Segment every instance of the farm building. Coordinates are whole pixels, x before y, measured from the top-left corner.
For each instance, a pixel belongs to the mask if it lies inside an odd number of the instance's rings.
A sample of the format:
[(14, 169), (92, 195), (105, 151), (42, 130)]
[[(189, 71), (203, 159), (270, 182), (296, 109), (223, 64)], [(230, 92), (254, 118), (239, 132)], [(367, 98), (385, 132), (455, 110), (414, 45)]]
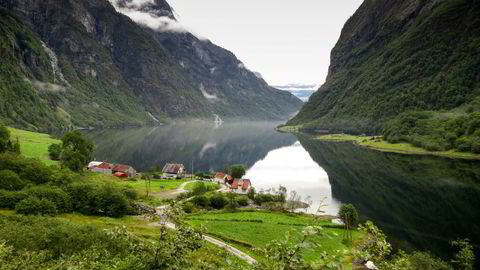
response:
[(119, 172), (123, 173), (127, 175), (127, 177), (135, 177), (137, 173), (136, 174), (136, 170), (132, 167), (128, 165), (116, 164), (112, 169), (112, 173), (115, 174)]
[(162, 171), (164, 173), (168, 176), (173, 177), (180, 176), (184, 174), (185, 172), (185, 168), (183, 164), (180, 164), (166, 163)]

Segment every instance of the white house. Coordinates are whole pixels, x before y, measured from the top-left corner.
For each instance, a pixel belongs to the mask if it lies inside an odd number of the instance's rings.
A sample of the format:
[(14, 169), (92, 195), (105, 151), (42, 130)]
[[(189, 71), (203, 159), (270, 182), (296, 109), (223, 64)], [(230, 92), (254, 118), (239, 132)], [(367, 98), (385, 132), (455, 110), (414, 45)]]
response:
[(98, 165), (93, 167), (94, 168), (90, 168), (90, 171), (98, 173), (107, 174), (112, 174), (113, 165), (105, 162), (102, 162), (102, 163)]
[(183, 175), (185, 172), (185, 168), (183, 164), (176, 164), (166, 163), (162, 171), (164, 173), (168, 176), (173, 177), (175, 177)]

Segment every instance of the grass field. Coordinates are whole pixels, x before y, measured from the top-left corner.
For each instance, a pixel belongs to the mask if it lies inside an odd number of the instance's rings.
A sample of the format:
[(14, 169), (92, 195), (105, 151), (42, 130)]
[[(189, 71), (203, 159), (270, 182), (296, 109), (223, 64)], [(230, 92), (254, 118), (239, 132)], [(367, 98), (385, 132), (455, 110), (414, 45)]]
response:
[(48, 152), (48, 148), (51, 144), (60, 143), (60, 140), (54, 139), (50, 135), (46, 134), (27, 131), (22, 130), (8, 127), (11, 134), (11, 138), (14, 139), (18, 138), (20, 143), (21, 149), (21, 153), (25, 156), (31, 158), (36, 158), (40, 160), (48, 165), (56, 165), (58, 161), (53, 161), (49, 159)]
[[(170, 191), (176, 189), (182, 184), (185, 182), (189, 181), (189, 179), (173, 180), (166, 179), (158, 180), (153, 179), (151, 180), (150, 181), (150, 192), (161, 192)], [(131, 186), (133, 188), (141, 195), (146, 194), (146, 184), (148, 184), (148, 181), (140, 179), (139, 179), (135, 181), (127, 181), (121, 182), (122, 184)]]
[[(138, 216), (127, 216), (120, 218), (115, 218), (91, 216), (86, 216), (78, 214), (64, 214), (53, 218), (67, 221), (78, 224), (91, 225), (104, 229), (112, 229), (116, 227), (125, 227), (130, 232), (143, 239), (152, 240), (159, 236), (160, 228), (151, 225), (151, 221), (145, 218)], [(189, 257), (192, 262), (200, 260), (206, 261), (213, 264), (217, 264), (219, 263), (223, 264), (227, 262), (233, 264), (241, 266), (247, 266), (246, 262), (224, 251), (224, 250), (209, 243), (205, 243), (204, 247), (192, 253)], [(11, 210), (0, 210), (0, 219), (2, 215), (17, 215)]]
[(366, 147), (377, 150), (387, 152), (391, 152), (404, 154), (433, 155), (446, 157), (468, 159), (480, 159), (480, 155), (466, 152), (460, 152), (452, 150), (448, 151), (438, 151), (436, 152), (428, 151), (422, 148), (416, 147), (408, 143), (397, 143), (393, 144), (386, 141), (378, 137), (366, 136), (358, 136), (343, 134), (331, 134), (329, 135), (323, 135), (315, 137), (319, 140), (324, 141), (332, 141), (336, 142), (345, 141), (351, 141), (361, 146)]
[[(220, 185), (218, 183), (208, 182), (203, 182), (208, 189), (209, 190), (215, 190), (220, 188)], [(192, 191), (195, 187), (196, 185), (200, 183), (201, 182), (192, 182), (194, 183), (189, 183), (185, 186), (185, 190), (187, 190)]]
[[(252, 252), (252, 248), (258, 248), (265, 247), (270, 241), (275, 240), (284, 239), (287, 232), (292, 231), (300, 232), (305, 226), (316, 225), (332, 225), (329, 219), (318, 219), (311, 216), (299, 214), (290, 214), (256, 211), (258, 212), (237, 212), (229, 213), (223, 212), (196, 214), (191, 215), (187, 217), (188, 223), (195, 227), (199, 227), (203, 226), (209, 235), (222, 239), (255, 256), (258, 258), (258, 254)], [(304, 258), (309, 261), (313, 261), (317, 259), (320, 251), (332, 252), (338, 250), (350, 249), (342, 243), (344, 229), (324, 227), (325, 236), (316, 236), (315, 239), (321, 245), (304, 253)], [(358, 239), (359, 235), (357, 232), (353, 232), (354, 239)]]

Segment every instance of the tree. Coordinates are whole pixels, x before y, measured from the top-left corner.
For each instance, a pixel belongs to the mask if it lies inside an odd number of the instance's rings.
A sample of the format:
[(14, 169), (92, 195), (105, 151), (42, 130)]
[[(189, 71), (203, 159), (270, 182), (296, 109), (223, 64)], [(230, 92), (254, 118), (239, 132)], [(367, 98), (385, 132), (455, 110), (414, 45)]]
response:
[(342, 220), (344, 224), (348, 224), (349, 228), (354, 227), (357, 225), (358, 221), (358, 214), (355, 208), (352, 204), (345, 204), (340, 207), (338, 214), (338, 217)]
[(69, 168), (74, 171), (81, 171), (85, 165), (89, 162), (94, 148), (94, 144), (88, 139), (83, 136), (83, 134), (78, 131), (74, 131), (72, 132), (66, 133), (62, 139), (62, 148), (61, 161), (63, 165)]
[(61, 155), (62, 151), (62, 147), (61, 144), (53, 144), (49, 146), (48, 150), (49, 156), (51, 160), (60, 160)]
[(0, 153), (3, 153), (8, 151), (11, 152), (15, 153), (20, 154), (20, 144), (18, 138), (17, 138), (15, 142), (12, 141), (10, 137), (10, 132), (5, 126), (1, 125), (0, 126)]
[(243, 177), (245, 175), (246, 171), (245, 166), (243, 165), (231, 165), (228, 170), (228, 174), (229, 174), (234, 178), (239, 179)]

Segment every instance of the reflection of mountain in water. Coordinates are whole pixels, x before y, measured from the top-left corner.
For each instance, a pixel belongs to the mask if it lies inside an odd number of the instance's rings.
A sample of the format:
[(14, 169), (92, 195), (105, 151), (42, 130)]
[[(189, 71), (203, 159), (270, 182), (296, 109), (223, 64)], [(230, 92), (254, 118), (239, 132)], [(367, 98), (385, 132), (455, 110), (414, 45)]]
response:
[(345, 203), (351, 203), (355, 205), (364, 219), (372, 220), (391, 236), (390, 240), (398, 247), (408, 248), (408, 244), (413, 244), (418, 248), (432, 251), (440, 256), (447, 256), (452, 252), (447, 241), (468, 237), (478, 246), (480, 242), (480, 162), (421, 156), (413, 156), (385, 153), (354, 146), (350, 143), (330, 143), (315, 141), (305, 136), (298, 136), (301, 143), (317, 163), (325, 169), (328, 174), (332, 188), (333, 197)]
[(107, 160), (112, 162), (125, 163), (131, 165), (140, 170), (145, 170), (157, 166), (162, 166), (167, 162), (174, 162), (183, 163), (190, 170), (193, 159), (195, 171), (212, 171), (219, 170), (230, 164), (244, 164), (250, 168), (257, 160), (264, 158), (269, 151), (281, 147), (293, 144), (297, 140), (293, 135), (277, 133), (273, 128), (279, 123), (228, 123), (215, 127), (212, 123), (198, 122), (187, 123), (164, 126), (153, 128), (110, 130), (102, 130), (87, 132), (88, 136), (95, 142), (96, 146), (94, 157), (98, 160)]

